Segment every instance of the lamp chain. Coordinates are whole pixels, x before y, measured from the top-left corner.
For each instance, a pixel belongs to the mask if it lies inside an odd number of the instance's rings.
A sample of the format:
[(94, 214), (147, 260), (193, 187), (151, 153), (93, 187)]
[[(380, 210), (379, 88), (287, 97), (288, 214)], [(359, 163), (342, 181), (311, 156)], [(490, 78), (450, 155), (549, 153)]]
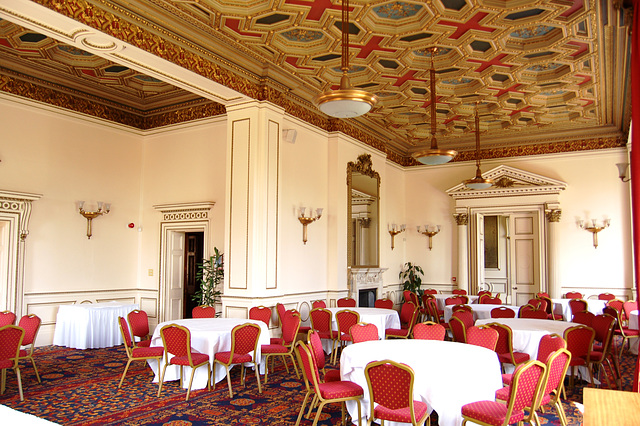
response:
[(342, 3), (342, 64), (341, 69), (344, 75), (348, 72), (349, 68), (349, 57), (348, 59), (349, 51), (349, 0), (343, 0)]

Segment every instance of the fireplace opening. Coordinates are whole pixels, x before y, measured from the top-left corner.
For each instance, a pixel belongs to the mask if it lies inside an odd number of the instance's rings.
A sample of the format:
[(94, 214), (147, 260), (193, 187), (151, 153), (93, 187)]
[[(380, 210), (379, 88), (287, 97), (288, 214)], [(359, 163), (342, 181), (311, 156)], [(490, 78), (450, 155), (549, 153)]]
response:
[(371, 288), (369, 289), (360, 289), (358, 297), (359, 303), (359, 307), (375, 307), (375, 301), (377, 298), (377, 288)]

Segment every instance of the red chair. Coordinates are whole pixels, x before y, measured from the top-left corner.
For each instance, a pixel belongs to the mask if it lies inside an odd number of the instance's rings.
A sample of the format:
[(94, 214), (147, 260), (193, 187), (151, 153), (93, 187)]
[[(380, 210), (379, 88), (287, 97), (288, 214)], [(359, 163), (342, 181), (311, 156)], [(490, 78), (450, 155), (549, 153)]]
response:
[(483, 291), (479, 291), (478, 294), (479, 297), (484, 295), (488, 295), (491, 296), (491, 292), (487, 290), (481, 290)]
[(285, 312), (287, 311), (285, 307), (282, 303), (277, 303), (276, 306), (276, 311), (280, 325), (282, 325)]
[(253, 364), (258, 385), (259, 393), (262, 393), (259, 374), (259, 365), (260, 361), (256, 356), (259, 337), (261, 333), (260, 325), (253, 323), (246, 323), (233, 327), (231, 334), (231, 351), (217, 352), (214, 357), (213, 368), (213, 375), (214, 391), (216, 382), (215, 377), (215, 363), (225, 366), (229, 391), (229, 397), (233, 398), (229, 366), (234, 365), (241, 364), (241, 384), (245, 386), (245, 364), (249, 363)]
[(452, 309), (452, 313), (457, 312), (467, 312), (471, 313), (473, 312), (473, 308), (470, 306), (466, 304), (459, 304), (457, 305), (453, 305)]
[(460, 299), (461, 303), (464, 304), (468, 304), (469, 302), (469, 297), (466, 295), (457, 295), (458, 299)]
[(425, 289), (423, 293), (423, 294), (427, 294), (434, 295), (438, 294), (438, 290), (434, 289)]
[(445, 306), (463, 304), (463, 300), (460, 298), (456, 296), (451, 296), (453, 297), (447, 297), (445, 300)]
[(550, 295), (548, 293), (544, 292), (540, 292), (535, 295), (539, 298), (545, 298), (549, 299), (550, 297)]
[[(594, 329), (595, 334), (594, 338), (594, 342), (590, 356), (590, 367), (593, 371), (596, 366), (598, 369), (598, 377), (601, 383), (601, 374), (603, 369), (603, 364), (606, 363), (614, 376), (618, 385), (618, 389), (620, 389), (620, 374), (617, 360), (612, 356), (611, 347), (613, 340), (616, 319), (610, 315), (606, 314), (602, 314), (593, 317), (592, 321), (590, 326)], [(609, 389), (612, 389), (606, 370), (604, 375)], [(610, 362), (613, 358), (613, 363)], [(597, 345), (595, 342), (599, 342)]]
[(280, 356), (288, 374), (289, 371), (286, 359), (287, 356), (291, 359), (297, 377), (299, 378), (299, 375), (293, 354), (295, 341), (299, 331), (301, 321), (298, 313), (289, 311), (285, 311), (282, 317), (282, 343), (278, 344), (271, 343), (270, 345), (261, 345), (261, 352), (265, 357), (265, 371), (264, 384), (267, 384), (269, 368), (269, 358), (275, 356)]
[[(151, 338), (149, 331), (148, 317), (145, 311), (135, 310), (128, 313), (127, 318), (135, 347), (149, 347), (151, 342), (150, 338)], [(134, 340), (137, 337), (141, 339), (138, 341)]]
[(204, 306), (197, 306), (192, 309), (192, 317), (195, 318), (215, 318), (216, 314), (215, 307), (211, 306), (206, 306), (202, 305)]
[[(557, 334), (553, 333), (554, 334), (548, 334), (543, 336), (538, 343), (537, 360), (543, 363), (546, 363), (549, 356), (553, 353), (560, 349), (566, 349), (567, 344), (563, 337)], [(502, 374), (503, 384), (508, 385), (511, 383), (512, 378), (512, 374)]]
[(449, 324), (453, 337), (453, 341), (461, 343), (467, 343), (466, 332), (466, 327), (462, 319), (453, 316), (450, 319)]
[(578, 292), (568, 292), (565, 294), (565, 298), (568, 299), (583, 299), (583, 297), (582, 293)]
[(585, 325), (591, 327), (595, 316), (596, 315), (588, 311), (583, 311), (581, 312), (577, 312), (573, 315), (572, 322), (575, 323)]
[(419, 299), (417, 294), (408, 290), (404, 290), (403, 293), (405, 303), (408, 302), (414, 303), (416, 306), (420, 306)]
[(332, 356), (337, 349), (337, 343), (340, 335), (338, 331), (334, 331), (332, 328), (333, 316), (332, 312), (326, 309), (317, 308), (311, 310), (310, 314), (312, 329), (318, 332), (321, 339), (326, 339), (331, 341), (332, 351), (331, 350)]
[(491, 318), (515, 318), (515, 312), (511, 309), (507, 308), (503, 306), (499, 306), (491, 310), (490, 315), (491, 313)]
[(454, 289), (453, 291), (452, 289), (452, 294), (457, 295), (467, 295), (467, 291), (463, 289)]
[(615, 299), (615, 295), (611, 294), (613, 293), (603, 292), (605, 293), (600, 293), (598, 296), (598, 300), (603, 300), (607, 301)]
[(619, 299), (613, 299), (607, 302), (607, 306), (611, 307), (615, 309), (619, 312), (621, 313), (621, 318), (624, 322), (620, 325), (626, 325), (627, 317), (625, 313), (624, 312), (624, 301), (623, 301)]
[(475, 320), (472, 311), (456, 311), (452, 313), (452, 317), (456, 317), (462, 320), (464, 324), (467, 329), (475, 325)]
[(497, 331), (485, 325), (479, 326), (473, 326), (467, 329), (466, 334), (467, 343), (473, 345), (484, 347), (493, 351), (495, 351), (499, 335)]
[(410, 423), (415, 426), (425, 424), (429, 416), (429, 411), (426, 403), (413, 399), (414, 371), (410, 366), (386, 359), (386, 360), (369, 362), (365, 368), (365, 375), (369, 391), (371, 411), (369, 418), (369, 425), (375, 419), (380, 420), (383, 426), (385, 420), (406, 423)]
[(346, 308), (351, 307), (356, 307), (356, 300), (352, 298), (348, 297), (343, 297), (345, 298), (338, 299), (337, 302), (337, 306)]
[(385, 336), (387, 339), (392, 338), (408, 338), (411, 334), (413, 327), (417, 321), (419, 310), (413, 303), (409, 302), (408, 303), (404, 303), (401, 309), (400, 315), (401, 329), (385, 329)]
[(431, 319), (435, 322), (445, 327), (445, 329), (449, 329), (448, 323), (444, 322), (444, 311), (438, 310), (437, 305), (435, 299), (427, 299), (427, 312)]
[[(338, 335), (337, 339), (340, 343), (340, 349), (342, 350), (347, 344), (347, 342), (351, 342), (351, 336), (349, 332), (350, 328), (354, 325), (360, 322), (360, 318), (359, 313), (351, 310), (346, 309), (336, 312), (336, 320), (338, 327)], [(337, 349), (333, 355), (333, 363), (336, 364), (337, 360), (337, 354), (338, 352)]]
[(326, 404), (340, 402), (342, 407), (342, 424), (346, 424), (344, 416), (344, 401), (355, 400), (358, 407), (358, 424), (361, 425), (361, 406), (360, 399), (364, 396), (364, 392), (363, 388), (355, 383), (348, 381), (339, 381), (320, 383), (318, 369), (311, 351), (305, 343), (298, 341), (295, 346), (296, 350), (296, 354), (302, 370), (306, 389), (306, 393), (295, 425), (298, 426), (302, 418), (307, 402), (310, 397), (314, 397), (310, 404), (314, 405), (313, 399), (320, 403), (317, 409), (313, 424), (313, 426), (317, 426), (322, 410)]
[(520, 317), (521, 318), (536, 319), (540, 319), (547, 320), (548, 316), (546, 312), (541, 310), (534, 309), (532, 310), (527, 310), (523, 311)]
[(516, 366), (529, 360), (529, 354), (513, 351), (512, 338), (512, 331), (509, 326), (498, 323), (491, 323), (487, 325), (499, 332), (499, 338), (496, 347), (496, 353), (498, 354), (498, 358), (501, 364), (512, 364)]
[(12, 324), (8, 324), (0, 328), (0, 352), (0, 367), (1, 373), (0, 394), (4, 394), (6, 385), (6, 369), (12, 368), (16, 374), (18, 385), (20, 400), (24, 401), (19, 364), (19, 354), (21, 345), (24, 337), (25, 331), (21, 328)]
[(249, 309), (249, 319), (261, 321), (265, 323), (269, 328), (272, 312), (270, 308), (261, 305), (259, 306), (255, 306)]
[(333, 369), (326, 372), (326, 357), (319, 334), (314, 330), (308, 331), (307, 344), (313, 355), (318, 369), (323, 371), (324, 378), (323, 382), (339, 381), (341, 378), (339, 369)]
[[(160, 397), (163, 385), (164, 375), (168, 365), (177, 365), (180, 369), (180, 385), (182, 386), (183, 367), (187, 366), (192, 368), (191, 374), (185, 401), (188, 401), (194, 374), (196, 369), (206, 365), (207, 369), (207, 389), (210, 390), (211, 365), (207, 354), (192, 352), (190, 331), (185, 327), (174, 324), (170, 324), (165, 326), (159, 331), (162, 338), (164, 350), (164, 365), (161, 373), (158, 393), (158, 397)], [(169, 358), (170, 354), (175, 356)]]
[(507, 397), (507, 404), (496, 401), (479, 401), (464, 405), (461, 410), (463, 421), (463, 426), (469, 421), (478, 424), (492, 426), (513, 424), (525, 421), (531, 424), (536, 412), (531, 409), (526, 416), (524, 411), (525, 407), (534, 407), (543, 388), (543, 381), (546, 370), (546, 366), (539, 361), (533, 360), (524, 364), (517, 366), (513, 376), (513, 381)]
[(614, 332), (615, 335), (620, 335), (623, 339), (622, 345), (620, 346), (619, 357), (623, 357), (622, 356), (624, 349), (625, 343), (629, 342), (629, 348), (630, 346), (630, 340), (639, 338), (640, 333), (639, 330), (631, 329), (625, 324), (625, 320), (623, 316), (624, 312), (615, 308), (611, 303), (614, 301), (610, 301), (608, 306), (602, 312), (607, 313), (613, 314), (615, 312), (617, 323)]
[(374, 305), (375, 308), (386, 309), (393, 309), (394, 304), (392, 300), (388, 299), (384, 298), (386, 299), (379, 299), (375, 300)]
[[(582, 325), (577, 326), (566, 329), (564, 333), (564, 338), (567, 342), (567, 349), (571, 354), (571, 360), (569, 365), (571, 366), (571, 374), (570, 379), (571, 387), (573, 387), (576, 366), (582, 366), (589, 367), (590, 363), (590, 355), (592, 351), (593, 342), (595, 337), (595, 332), (593, 328)], [(593, 383), (591, 372), (587, 367), (589, 374), (589, 382)]]
[(533, 298), (528, 301), (527, 304), (534, 306), (537, 310), (541, 310), (546, 312), (547, 301), (543, 299), (539, 298)]
[(623, 311), (627, 320), (630, 318), (630, 315), (632, 311), (637, 310), (639, 309), (637, 301), (628, 301), (623, 303)]
[[(305, 338), (309, 331), (310, 331), (314, 328), (311, 326), (306, 326), (300, 325), (298, 332), (299, 334), (303, 334), (305, 336)], [(291, 309), (290, 311), (297, 314), (301, 317), (300, 313), (299, 311), (295, 309)]]
[(15, 325), (16, 317), (16, 316), (13, 312), (6, 310), (1, 312), (0, 313), (0, 327), (2, 327), (6, 325)]
[(379, 340), (379, 335), (377, 326), (375, 324), (367, 323), (360, 323), (360, 322), (350, 327), (349, 331), (353, 343), (358, 343), (366, 341), (374, 341)]
[(128, 360), (118, 386), (119, 389), (121, 387), (129, 367), (132, 361), (145, 361), (154, 359), (158, 362), (158, 366), (160, 366), (160, 362), (163, 356), (164, 351), (164, 347), (135, 347), (132, 337), (129, 331), (129, 327), (127, 321), (122, 317), (118, 317), (119, 328), (123, 341)]
[(491, 304), (500, 305), (502, 304), (502, 300), (497, 296), (495, 297), (485, 296), (480, 303), (483, 304)]
[(24, 346), (28, 347), (19, 351), (19, 360), (30, 360), (33, 366), (38, 382), (42, 383), (33, 357), (33, 353), (35, 345), (35, 341), (41, 324), (41, 319), (37, 316), (33, 314), (29, 314), (22, 317), (19, 322), (18, 326), (25, 330), (24, 337), (20, 346)]
[(430, 321), (426, 321), (428, 322), (419, 323), (414, 326), (413, 331), (413, 338), (420, 340), (429, 340), (444, 341), (446, 333), (446, 328), (440, 324)]
[(326, 304), (325, 301), (321, 300), (317, 300), (312, 302), (312, 308), (326, 308)]
[(578, 312), (588, 311), (588, 304), (585, 300), (577, 298), (573, 299), (572, 298), (569, 302), (570, 311), (571, 311), (572, 319), (573, 321), (573, 315)]

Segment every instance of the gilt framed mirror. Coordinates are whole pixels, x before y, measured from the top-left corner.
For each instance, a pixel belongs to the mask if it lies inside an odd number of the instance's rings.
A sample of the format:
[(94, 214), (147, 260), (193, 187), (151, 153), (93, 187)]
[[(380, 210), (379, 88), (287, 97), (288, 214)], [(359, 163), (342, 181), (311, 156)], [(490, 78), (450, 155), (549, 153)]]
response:
[(380, 177), (378, 173), (372, 169), (371, 154), (363, 154), (357, 157), (357, 162), (348, 162), (347, 167), (347, 195), (348, 247), (347, 254), (349, 267), (379, 267), (379, 230), (380, 226), (379, 215), (379, 197)]

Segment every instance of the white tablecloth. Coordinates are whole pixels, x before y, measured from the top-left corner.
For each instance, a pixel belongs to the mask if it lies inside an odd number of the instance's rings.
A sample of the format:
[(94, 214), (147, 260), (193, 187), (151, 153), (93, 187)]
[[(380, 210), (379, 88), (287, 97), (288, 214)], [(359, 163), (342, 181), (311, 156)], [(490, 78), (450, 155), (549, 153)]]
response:
[(114, 302), (105, 302), (107, 303), (63, 305), (59, 305), (53, 342), (54, 345), (63, 346), (79, 349), (112, 347), (123, 343), (118, 323), (118, 316), (126, 317), (129, 312), (139, 308), (139, 304), (125, 304)]
[[(552, 299), (554, 314), (562, 314), (565, 321), (570, 321), (572, 318), (571, 310), (569, 305), (570, 299)], [(587, 310), (595, 315), (603, 314), (603, 310), (606, 305), (607, 301), (594, 299), (585, 300), (588, 305)]]
[(58, 423), (55, 423), (42, 418), (40, 418), (30, 414), (21, 412), (4, 405), (0, 405), (0, 418), (3, 418), (2, 424), (9, 425), (32, 426), (49, 426), (58, 425)]
[[(495, 352), (482, 347), (447, 341), (437, 341), (394, 339), (356, 343), (344, 349), (340, 362), (342, 379), (357, 383), (364, 388), (364, 397), (362, 401), (363, 419), (367, 419), (370, 414), (370, 399), (364, 369), (369, 362), (378, 360), (389, 359), (406, 364), (412, 367), (415, 373), (414, 386), (414, 399), (426, 402), (430, 410), (434, 410), (439, 414), (439, 426), (456, 426), (462, 423), (461, 407), (468, 403), (483, 400), (495, 400), (495, 390), (502, 388), (500, 364)], [(348, 400), (347, 407), (353, 419), (357, 419), (357, 404)], [(390, 425), (394, 422), (384, 422)]]
[[(639, 329), (639, 310), (631, 311), (629, 319), (629, 328), (637, 330)], [(637, 355), (638, 353), (640, 338), (630, 339), (630, 349), (632, 353)]]
[[(393, 309), (369, 308), (360, 307), (350, 308), (340, 308), (335, 307), (326, 309), (332, 312), (332, 329), (336, 331), (338, 330), (336, 315), (336, 313), (342, 310), (348, 309), (359, 313), (360, 317), (360, 322), (375, 324), (378, 330), (378, 335), (381, 340), (385, 339), (385, 328), (392, 328), (399, 329), (401, 326), (398, 312)], [(322, 339), (323, 348), (328, 355), (332, 352), (332, 343), (327, 339)]]
[[(491, 310), (495, 308), (500, 306), (508, 308), (512, 310), (517, 314), (520, 307), (516, 306), (506, 305), (478, 304), (473, 304), (471, 306), (473, 310), (473, 315), (475, 320), (482, 319), (486, 319), (491, 318)], [(445, 322), (449, 322), (452, 315), (453, 304), (444, 308), (444, 314)]]
[[(169, 321), (158, 324), (152, 336), (151, 346), (163, 346), (160, 330), (164, 325), (175, 324), (183, 326), (190, 330), (191, 338), (191, 347), (201, 353), (209, 355), (209, 363), (213, 366), (214, 357), (217, 352), (231, 351), (231, 331), (237, 325), (248, 323), (254, 323), (259, 325), (261, 329), (258, 345), (257, 357), (261, 358), (260, 346), (270, 343), (270, 336), (268, 327), (264, 322), (256, 320), (232, 318), (199, 318), (197, 319), (185, 319)], [(199, 367), (196, 371), (191, 389), (204, 389), (207, 384), (207, 370), (203, 367)], [(179, 366), (167, 366), (164, 381), (179, 380), (180, 374)], [(226, 371), (224, 366), (216, 363), (215, 371), (216, 383), (226, 378)], [(154, 360), (148, 360), (149, 364), (155, 375), (153, 382), (158, 383), (159, 377), (158, 363)], [(184, 373), (187, 380), (183, 380), (183, 388), (188, 388), (188, 378), (191, 373), (191, 367), (184, 367)], [(261, 359), (260, 364), (262, 371), (264, 364)]]
[[(437, 305), (439, 310), (444, 310), (446, 305), (445, 304), (445, 300), (450, 297), (454, 297), (457, 295), (449, 294), (437, 294), (433, 296), (435, 296), (436, 302)], [(476, 304), (479, 296), (475, 295), (466, 295), (469, 299), (469, 303), (474, 304)]]

